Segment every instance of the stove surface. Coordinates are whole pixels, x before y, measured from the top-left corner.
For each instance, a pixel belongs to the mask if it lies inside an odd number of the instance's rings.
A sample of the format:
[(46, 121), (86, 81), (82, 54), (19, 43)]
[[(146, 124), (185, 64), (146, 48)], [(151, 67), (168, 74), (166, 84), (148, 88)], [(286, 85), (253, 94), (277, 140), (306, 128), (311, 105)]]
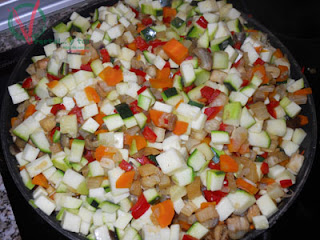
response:
[[(29, 4), (29, 1), (10, 0), (0, 1), (0, 31), (2, 31), (8, 29), (8, 11), (11, 12), (13, 8), (19, 10), (19, 17), (22, 23), (30, 22), (30, 18), (32, 14), (33, 8), (30, 7), (26, 4)], [(43, 0), (39, 1), (39, 7), (45, 15), (54, 12), (59, 11), (59, 10), (73, 5), (85, 1), (83, 0)], [(38, 12), (35, 17), (39, 19), (40, 15)], [(17, 23), (13, 21), (13, 26), (17, 26)]]

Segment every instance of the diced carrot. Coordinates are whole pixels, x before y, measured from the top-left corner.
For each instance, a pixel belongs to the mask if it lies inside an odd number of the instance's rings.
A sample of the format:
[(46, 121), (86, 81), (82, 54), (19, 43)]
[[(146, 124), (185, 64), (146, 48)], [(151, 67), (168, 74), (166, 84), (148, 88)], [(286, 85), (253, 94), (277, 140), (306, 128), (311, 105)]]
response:
[(152, 121), (155, 125), (159, 127), (160, 126), (159, 121), (160, 118), (164, 112), (152, 109), (150, 110), (149, 111), (150, 117)]
[(270, 80), (267, 75), (266, 72), (264, 65), (258, 64), (259, 65), (255, 65), (252, 69), (252, 75), (257, 74), (255, 73), (259, 72), (261, 76), (262, 81), (263, 80), (262, 84), (266, 84), (269, 83)]
[(58, 85), (59, 81), (58, 80), (54, 80), (48, 83), (47, 84), (48, 87), (52, 89), (53, 88)]
[(187, 122), (181, 121), (176, 121), (175, 127), (173, 131), (173, 133), (177, 135), (181, 135), (185, 133), (187, 131), (188, 127), (189, 124)]
[(293, 93), (295, 95), (307, 95), (312, 94), (312, 90), (309, 86), (309, 88), (306, 88), (298, 90)]
[(202, 141), (203, 143), (207, 143), (209, 145), (211, 141), (211, 138), (209, 137), (205, 137)]
[(21, 171), (26, 168), (26, 165), (25, 165), (21, 167), (20, 166), (19, 171)]
[(238, 164), (231, 156), (224, 154), (222, 155), (220, 155), (220, 169), (225, 172), (237, 172), (238, 170)]
[(187, 222), (179, 220), (178, 223), (183, 231), (187, 231), (191, 226), (192, 225)]
[(152, 87), (155, 88), (171, 88), (173, 85), (173, 80), (169, 78), (170, 74), (170, 68), (166, 67), (165, 67), (161, 70), (157, 70), (156, 77), (155, 79), (151, 79), (149, 80)]
[(138, 151), (146, 147), (147, 146), (147, 142), (145, 138), (143, 136), (137, 135), (133, 136), (125, 134), (127, 135), (125, 135), (124, 144), (130, 145), (128, 146), (131, 146), (133, 140), (137, 141), (136, 142), (136, 146)]
[(175, 105), (175, 109), (177, 109), (178, 108), (180, 104), (184, 102), (185, 101), (181, 100)]
[(123, 80), (123, 76), (122, 71), (121, 69), (113, 68), (109, 66), (100, 72), (99, 77), (103, 80), (110, 86), (114, 86)]
[(201, 203), (201, 204), (200, 208), (203, 209), (208, 207), (212, 205), (213, 206), (215, 207), (216, 203), (214, 202), (205, 202)]
[(278, 82), (282, 82), (287, 80), (289, 74), (289, 70), (287, 66), (282, 65), (278, 65), (278, 67), (280, 70), (280, 74), (278, 78), (275, 80)]
[(28, 118), (30, 116), (35, 112), (36, 112), (36, 106), (32, 104), (30, 104), (27, 108), (25, 112), (24, 119)]
[(48, 188), (49, 186), (48, 181), (45, 176), (41, 173), (37, 175), (32, 179), (32, 184), (44, 187), (44, 188)]
[(137, 49), (136, 43), (133, 41), (133, 42), (128, 44), (127, 47), (128, 48), (134, 51), (138, 50)]
[(172, 200), (169, 199), (165, 201), (152, 206), (151, 208), (153, 213), (159, 224), (161, 228), (164, 228), (170, 225), (175, 214), (175, 212)]
[(188, 48), (185, 47), (185, 46), (175, 39), (170, 39), (164, 46), (163, 44), (163, 49), (165, 52), (175, 63), (180, 64), (185, 60), (189, 53), (188, 52)]
[(248, 227), (252, 230), (256, 229), (255, 228), (254, 224), (250, 224), (250, 227)]
[(104, 122), (103, 119), (103, 117), (107, 116), (102, 112), (99, 113), (92, 118), (101, 126)]
[(50, 199), (55, 200), (54, 197), (55, 199), (55, 192), (49, 196)]
[(129, 145), (131, 145), (132, 139), (133, 141), (133, 136), (131, 135), (125, 134), (124, 139), (124, 144)]
[(248, 192), (249, 193), (253, 194), (254, 196), (258, 191), (259, 189), (242, 178), (237, 178), (236, 183), (237, 187)]
[(120, 176), (116, 182), (116, 188), (130, 188), (132, 184), (135, 174), (135, 171), (132, 170), (132, 171), (125, 172)]
[(137, 24), (137, 32), (139, 33), (147, 27), (143, 25), (144, 24), (138, 23)]
[(138, 151), (146, 147), (147, 146), (147, 142), (145, 138), (142, 136), (134, 136), (134, 138), (136, 141), (136, 146)]
[(255, 48), (256, 51), (259, 55), (260, 53), (261, 52), (263, 47), (262, 46), (258, 46), (256, 47)]
[(299, 115), (296, 117), (298, 117), (300, 121), (299, 122), (301, 126), (307, 125), (309, 122), (308, 117), (304, 115)]
[(171, 88), (173, 85), (173, 80), (169, 78), (165, 80), (153, 79), (151, 78), (149, 81), (152, 87), (155, 88), (160, 89), (167, 88)]
[(84, 90), (89, 101), (94, 101), (92, 102), (99, 103), (100, 101), (100, 97), (96, 91), (93, 87), (88, 86), (88, 88), (87, 86)]
[(95, 153), (95, 157), (97, 161), (99, 161), (104, 157), (112, 158), (115, 153), (115, 150), (109, 147), (108, 147), (101, 145), (96, 149)]
[(18, 120), (18, 118), (16, 117), (12, 117), (11, 120), (11, 127), (13, 127), (16, 120)]
[(198, 102), (205, 103), (208, 101), (206, 98), (201, 98), (197, 99)]
[(279, 165), (284, 166), (284, 167), (289, 163), (289, 159), (285, 160), (279, 163)]
[(163, 7), (163, 18), (170, 17), (173, 19), (173, 17), (175, 17), (177, 13), (176, 9), (169, 7)]
[(260, 180), (260, 184), (261, 183), (269, 185), (275, 182), (275, 180), (271, 178), (263, 178)]
[(170, 74), (170, 69), (169, 67), (165, 67), (161, 70), (157, 70), (156, 73), (156, 79), (165, 81), (166, 80), (169, 78)]
[(279, 49), (275, 49), (277, 50), (273, 53), (273, 57), (274, 56), (278, 58), (283, 58), (284, 57), (282, 51)]

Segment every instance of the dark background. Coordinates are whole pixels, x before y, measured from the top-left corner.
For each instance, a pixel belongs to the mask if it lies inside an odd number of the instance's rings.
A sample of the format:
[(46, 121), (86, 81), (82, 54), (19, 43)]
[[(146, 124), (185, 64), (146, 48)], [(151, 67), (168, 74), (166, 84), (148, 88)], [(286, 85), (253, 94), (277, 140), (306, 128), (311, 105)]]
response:
[[(227, 2), (232, 2), (237, 8), (260, 22), (279, 38), (282, 43), (286, 46), (303, 69), (305, 75), (313, 89), (313, 95), (316, 105), (318, 120), (318, 130), (320, 127), (319, 121), (320, 117), (320, 97), (317, 91), (320, 86), (320, 63), (319, 59), (320, 55), (320, 21), (318, 9), (315, 1), (310, 1), (306, 0), (302, 1), (270, 0), (266, 1), (258, 0), (235, 0)], [(318, 232), (316, 220), (320, 213), (320, 203), (317, 194), (319, 179), (318, 175), (319, 167), (319, 139), (316, 157), (312, 170), (306, 183), (303, 189), (293, 205), (289, 209), (278, 221), (276, 225), (267, 231), (267, 233), (257, 239), (302, 239), (313, 235), (315, 240)], [(22, 238), (23, 239), (65, 239), (62, 235), (55, 230), (40, 217), (24, 199), (14, 184), (1, 155), (0, 156), (0, 169)], [(2, 87), (8, 79), (17, 61), (26, 47), (22, 46), (5, 53), (0, 54), (0, 79)], [(2, 94), (5, 90), (3, 86), (0, 93)]]

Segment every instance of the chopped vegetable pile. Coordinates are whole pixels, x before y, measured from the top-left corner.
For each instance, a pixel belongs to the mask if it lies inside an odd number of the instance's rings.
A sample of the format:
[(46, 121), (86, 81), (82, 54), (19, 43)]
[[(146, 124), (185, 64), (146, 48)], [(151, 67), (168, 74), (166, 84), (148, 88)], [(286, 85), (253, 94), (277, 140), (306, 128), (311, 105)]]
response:
[(67, 23), (60, 23), (53, 28), (55, 42), (44, 46), (44, 55), (31, 57), (33, 62), (26, 70), (30, 76), (19, 83), (9, 86), (9, 92), (19, 114), (11, 119), (13, 144), (10, 148), (17, 160), (22, 180), (27, 188), (33, 191), (32, 205), (48, 215), (54, 214), (63, 229), (83, 235), (90, 239), (105, 240), (117, 238), (122, 240), (143, 239), (189, 240), (194, 239), (238, 239), (254, 229), (268, 229), (268, 220), (278, 209), (277, 205), (288, 194), (304, 161), (303, 151), (299, 148), (307, 134), (302, 127), (308, 123), (308, 118), (300, 113), (302, 105), (307, 103), (307, 97), (312, 91), (304, 86), (304, 79), (290, 79), (290, 63), (281, 51), (270, 45), (264, 33), (248, 27), (240, 12), (225, 1), (193, 1), (173, 0), (172, 5), (162, 7), (159, 1), (145, 0), (126, 0), (110, 7), (100, 6), (88, 19), (74, 12)]

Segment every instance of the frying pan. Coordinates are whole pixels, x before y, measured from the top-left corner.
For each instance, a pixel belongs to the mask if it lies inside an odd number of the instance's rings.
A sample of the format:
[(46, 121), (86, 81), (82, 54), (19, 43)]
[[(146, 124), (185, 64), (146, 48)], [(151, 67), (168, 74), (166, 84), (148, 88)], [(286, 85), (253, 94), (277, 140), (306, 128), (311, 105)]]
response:
[[(31, 57), (44, 54), (43, 46), (38, 44), (34, 44), (29, 46), (21, 57), (8, 81), (2, 103), (1, 111), (0, 124), (1, 144), (5, 160), (12, 178), (15, 184), (27, 202), (32, 199), (32, 192), (25, 187), (20, 176), (15, 157), (10, 154), (9, 147), (13, 142), (9, 130), (11, 128), (10, 119), (17, 115), (16, 106), (13, 105), (7, 89), (8, 86), (21, 81), (27, 77), (26, 69), (31, 62)], [(299, 148), (305, 151), (305, 161), (296, 179), (296, 184), (291, 187), (292, 192), (292, 196), (285, 199), (278, 205), (279, 209), (269, 220), (270, 228), (275, 225), (277, 221), (288, 209), (299, 195), (306, 181), (311, 170), (316, 151), (317, 135), (317, 125), (315, 105), (312, 95), (309, 95), (307, 104), (303, 105), (301, 114), (306, 115), (310, 123), (303, 128), (307, 132), (307, 136)], [(287, 57), (291, 64), (291, 78), (295, 79), (304, 78), (305, 86), (309, 88), (309, 83), (302, 73), (299, 65), (285, 46), (267, 29), (254, 19), (250, 18), (243, 14), (242, 16), (248, 21), (248, 25), (267, 33), (271, 45), (282, 50)], [(34, 209), (37, 213), (55, 229), (68, 238), (73, 240), (86, 239), (85, 237), (72, 233), (61, 228), (60, 224), (55, 218), (55, 216), (48, 216), (39, 209)], [(83, 16), (89, 16), (97, 7), (116, 4), (117, 0), (109, 1), (97, 1), (93, 4), (85, 3), (79, 5), (77, 12)], [(262, 234), (267, 234), (269, 230), (256, 230), (247, 234), (243, 239), (248, 240), (253, 239)], [(40, 36), (40, 40), (50, 39), (54, 39), (51, 27)], [(56, 22), (53, 26), (62, 21), (65, 22), (68, 20), (68, 15)]]

